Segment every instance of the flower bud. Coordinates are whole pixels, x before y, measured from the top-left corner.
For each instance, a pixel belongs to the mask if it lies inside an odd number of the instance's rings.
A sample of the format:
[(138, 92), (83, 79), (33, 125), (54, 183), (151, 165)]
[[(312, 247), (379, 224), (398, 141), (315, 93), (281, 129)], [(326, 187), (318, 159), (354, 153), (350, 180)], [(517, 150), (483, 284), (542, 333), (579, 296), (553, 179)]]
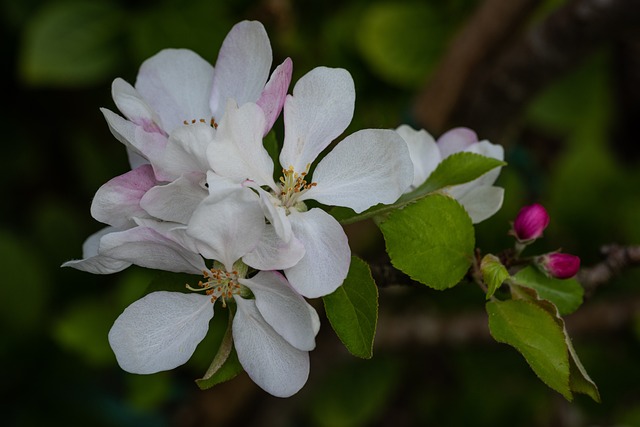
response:
[(563, 253), (556, 252), (543, 255), (536, 259), (536, 263), (540, 269), (548, 275), (548, 276), (560, 279), (566, 279), (576, 275), (580, 267), (580, 258), (574, 255)]
[(525, 206), (520, 210), (514, 222), (511, 234), (515, 236), (518, 241), (522, 243), (526, 242), (530, 242), (542, 236), (543, 231), (547, 226), (549, 222), (549, 216), (543, 206), (539, 204), (532, 204), (534, 205)]

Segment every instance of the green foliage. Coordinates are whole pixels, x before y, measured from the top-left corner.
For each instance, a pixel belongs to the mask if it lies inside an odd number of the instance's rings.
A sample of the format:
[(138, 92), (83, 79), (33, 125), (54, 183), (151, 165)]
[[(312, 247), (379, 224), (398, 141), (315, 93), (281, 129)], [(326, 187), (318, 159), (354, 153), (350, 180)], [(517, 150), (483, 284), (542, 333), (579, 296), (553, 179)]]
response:
[(60, 86), (74, 86), (92, 84), (111, 77), (120, 61), (121, 53), (116, 42), (118, 32), (113, 30), (118, 28), (122, 21), (121, 11), (114, 3), (101, 1), (89, 2), (68, 1), (52, 3), (42, 8), (27, 26), (22, 51), (21, 65), (22, 77), (29, 83), (33, 85)]
[(473, 259), (475, 242), (473, 225), (465, 210), (455, 199), (439, 194), (433, 194), (392, 213), (380, 226), (384, 236), (387, 250), (394, 266), (414, 279), (435, 289), (443, 290), (456, 285), (465, 275)]
[(341, 286), (331, 294), (323, 297), (326, 315), (339, 338), (351, 353), (356, 356), (367, 359), (373, 356), (373, 342), (376, 328), (378, 312), (378, 292), (367, 263), (356, 257), (352, 257), (349, 271), (347, 277)]
[(491, 298), (495, 292), (502, 284), (506, 280), (510, 277), (509, 273), (506, 268), (495, 255), (487, 254), (482, 258), (480, 266), (484, 283), (487, 285), (486, 299)]
[(530, 266), (521, 270), (513, 276), (513, 282), (519, 285), (525, 286), (536, 290), (540, 298), (550, 301), (557, 307), (560, 314), (564, 315), (572, 313), (582, 304), (584, 289), (576, 279), (568, 279), (562, 280), (549, 277), (534, 267)]
[(244, 370), (239, 362), (233, 343), (232, 328), (232, 313), (230, 308), (229, 310), (228, 323), (217, 352), (206, 372), (201, 379), (197, 379), (196, 383), (200, 389), (204, 390), (231, 379)]
[(511, 345), (519, 351), (525, 358), (538, 377), (550, 387), (560, 393), (570, 401), (572, 397), (569, 382), (570, 369), (568, 352), (563, 331), (549, 313), (535, 304), (521, 300), (510, 300), (506, 301), (489, 301), (486, 306), (491, 334), (497, 341)]

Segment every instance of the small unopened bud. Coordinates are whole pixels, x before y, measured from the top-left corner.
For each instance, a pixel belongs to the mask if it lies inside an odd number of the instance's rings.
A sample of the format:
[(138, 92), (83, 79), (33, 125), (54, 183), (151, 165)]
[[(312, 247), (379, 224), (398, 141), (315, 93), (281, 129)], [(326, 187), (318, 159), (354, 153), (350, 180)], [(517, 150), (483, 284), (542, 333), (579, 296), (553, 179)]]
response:
[(539, 204), (532, 204), (534, 205), (525, 206), (520, 210), (513, 223), (511, 234), (513, 234), (520, 243), (528, 243), (542, 236), (542, 234), (549, 222), (549, 216), (543, 206)]
[(540, 256), (536, 259), (536, 263), (540, 269), (548, 275), (548, 276), (560, 279), (565, 279), (570, 278), (576, 275), (580, 267), (580, 258), (574, 255), (563, 253), (555, 252)]

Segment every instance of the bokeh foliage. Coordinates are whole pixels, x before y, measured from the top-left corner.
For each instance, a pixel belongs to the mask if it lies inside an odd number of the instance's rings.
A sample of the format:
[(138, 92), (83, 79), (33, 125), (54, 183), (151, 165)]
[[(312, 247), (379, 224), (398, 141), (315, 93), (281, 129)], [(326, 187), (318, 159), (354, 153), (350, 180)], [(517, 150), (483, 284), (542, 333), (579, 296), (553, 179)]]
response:
[[(316, 65), (345, 67), (353, 74), (357, 88), (356, 113), (348, 133), (363, 127), (395, 127), (411, 120), (410, 107), (417, 90), (435, 68), (454, 35), (479, 2), (470, 0), (284, 1), (163, 0), (159, 1), (1, 0), (0, 44), (5, 60), (2, 72), (5, 101), (0, 121), (5, 132), (0, 167), (3, 175), (0, 244), (2, 275), (0, 324), (4, 341), (0, 353), (5, 372), (1, 386), (3, 402), (18, 402), (2, 414), (10, 425), (64, 425), (151, 426), (207, 424), (228, 425), (258, 425), (267, 416), (276, 425), (357, 426), (380, 425), (640, 425), (640, 320), (603, 333), (597, 323), (573, 340), (583, 363), (601, 390), (601, 405), (581, 396), (570, 404), (537, 380), (519, 354), (506, 346), (487, 342), (374, 348), (373, 360), (361, 360), (345, 354), (324, 317), (309, 383), (300, 394), (284, 402), (266, 395), (240, 375), (236, 380), (202, 393), (193, 382), (207, 369), (211, 355), (207, 352), (224, 333), (224, 321), (186, 366), (173, 372), (146, 376), (127, 375), (118, 368), (105, 338), (111, 324), (124, 307), (141, 296), (156, 273), (136, 268), (106, 278), (58, 267), (63, 261), (79, 257), (83, 239), (101, 226), (89, 218), (90, 199), (100, 185), (128, 168), (123, 148), (110, 134), (98, 108), (115, 108), (110, 98), (110, 81), (118, 75), (133, 83), (140, 62), (165, 47), (186, 47), (213, 61), (220, 43), (233, 24), (242, 19), (262, 20), (271, 38), (276, 64), (289, 55), (294, 61), (294, 81)], [(562, 249), (579, 255), (586, 265), (598, 261), (599, 246), (607, 243), (640, 244), (640, 159), (618, 158), (611, 147), (617, 112), (613, 91), (614, 54), (606, 45), (539, 95), (528, 107), (520, 128), (507, 139), (507, 166), (498, 183), (506, 188), (505, 206), (496, 216), (477, 226), (476, 246), (494, 252), (512, 244), (505, 231), (521, 204), (540, 201), (548, 208), (552, 221), (537, 251)], [(425, 288), (380, 289), (380, 308), (386, 313), (426, 312), (446, 317), (484, 308), (484, 294), (464, 284), (444, 293)], [(637, 298), (639, 272), (631, 270), (601, 289), (585, 305)], [(385, 247), (381, 235), (350, 227), (354, 246), (372, 260)], [(549, 1), (540, 6), (540, 19), (561, 2)]]

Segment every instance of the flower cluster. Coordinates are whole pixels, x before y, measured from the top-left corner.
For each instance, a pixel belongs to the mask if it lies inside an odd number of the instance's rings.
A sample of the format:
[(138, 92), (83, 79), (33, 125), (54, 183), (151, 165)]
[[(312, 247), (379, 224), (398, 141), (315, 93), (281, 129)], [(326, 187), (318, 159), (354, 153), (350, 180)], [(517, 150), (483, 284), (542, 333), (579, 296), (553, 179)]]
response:
[[(542, 236), (543, 232), (549, 224), (550, 218), (545, 208), (541, 205), (536, 203), (521, 208), (516, 217), (509, 233), (515, 237), (516, 241), (516, 252), (519, 254), (527, 246)], [(534, 264), (543, 272), (548, 276), (560, 279), (565, 279), (570, 278), (576, 275), (580, 267), (580, 258), (574, 255), (555, 251), (535, 257)]]
[[(412, 183), (414, 171), (407, 145), (395, 130), (363, 129), (343, 139), (326, 155), (324, 150), (345, 131), (353, 116), (356, 89), (349, 73), (342, 69), (317, 67), (299, 79), (288, 96), (293, 64), (288, 58), (270, 74), (272, 55), (268, 37), (261, 23), (244, 21), (236, 25), (225, 38), (214, 67), (190, 50), (165, 49), (142, 64), (134, 86), (118, 78), (112, 85), (113, 98), (122, 116), (102, 109), (112, 134), (126, 146), (132, 170), (105, 183), (96, 193), (91, 208), (92, 217), (108, 226), (87, 239), (83, 247), (83, 258), (63, 265), (102, 275), (120, 271), (132, 265), (202, 276), (198, 285), (189, 285), (184, 293), (163, 291), (150, 293), (126, 308), (109, 331), (109, 341), (120, 366), (128, 372), (146, 374), (172, 369), (186, 362), (205, 335), (215, 311), (231, 305), (233, 341), (240, 363), (254, 382), (271, 394), (283, 397), (293, 395), (305, 384), (309, 371), (309, 351), (313, 350), (320, 323), (316, 311), (304, 299), (325, 296), (338, 288), (347, 276), (351, 255), (347, 238), (340, 224), (320, 206), (345, 206), (359, 213), (377, 204), (394, 203)], [(285, 132), (277, 168), (262, 142), (282, 112)]]

